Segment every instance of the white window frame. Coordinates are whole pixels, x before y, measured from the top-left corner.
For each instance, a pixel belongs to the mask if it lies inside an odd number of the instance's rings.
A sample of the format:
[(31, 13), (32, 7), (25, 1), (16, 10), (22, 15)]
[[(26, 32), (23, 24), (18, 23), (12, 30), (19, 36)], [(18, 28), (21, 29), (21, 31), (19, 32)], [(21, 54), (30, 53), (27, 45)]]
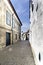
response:
[(13, 17), (12, 24), (13, 22), (12, 27), (15, 28), (15, 19)]
[(11, 15), (7, 10), (6, 13), (6, 24), (11, 26)]

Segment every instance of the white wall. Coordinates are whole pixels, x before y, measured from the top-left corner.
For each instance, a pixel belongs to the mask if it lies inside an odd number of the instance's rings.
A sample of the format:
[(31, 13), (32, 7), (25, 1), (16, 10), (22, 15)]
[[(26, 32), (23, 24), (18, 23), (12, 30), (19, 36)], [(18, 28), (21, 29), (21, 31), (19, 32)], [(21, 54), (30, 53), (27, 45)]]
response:
[[(32, 12), (30, 7), (30, 15), (31, 13), (30, 20), (31, 24), (30, 25), (30, 42), (32, 49), (34, 57), (34, 58), (36, 65), (43, 65), (43, 1), (41, 0), (33, 0), (34, 6), (34, 11)], [(39, 52), (41, 56), (41, 60), (39, 62)], [(37, 2), (38, 4), (38, 9), (36, 13)]]

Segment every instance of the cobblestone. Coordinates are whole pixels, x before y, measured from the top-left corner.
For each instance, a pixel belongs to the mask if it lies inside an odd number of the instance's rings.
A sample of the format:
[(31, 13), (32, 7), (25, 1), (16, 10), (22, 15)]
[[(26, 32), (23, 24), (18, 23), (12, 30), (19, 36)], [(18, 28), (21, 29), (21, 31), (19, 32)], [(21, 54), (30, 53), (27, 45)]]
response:
[(0, 65), (35, 65), (34, 59), (32, 53), (31, 48), (28, 41), (20, 41), (11, 46), (9, 46), (1, 50), (0, 51)]

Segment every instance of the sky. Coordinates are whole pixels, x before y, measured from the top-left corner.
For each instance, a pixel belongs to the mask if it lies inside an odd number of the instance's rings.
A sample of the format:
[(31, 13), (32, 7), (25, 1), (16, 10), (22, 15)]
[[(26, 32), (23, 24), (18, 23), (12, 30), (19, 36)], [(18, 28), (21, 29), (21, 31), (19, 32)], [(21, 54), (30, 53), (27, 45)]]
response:
[(11, 0), (12, 3), (20, 19), (22, 23), (21, 31), (26, 32), (29, 28), (29, 23), (30, 25), (29, 20), (29, 0)]

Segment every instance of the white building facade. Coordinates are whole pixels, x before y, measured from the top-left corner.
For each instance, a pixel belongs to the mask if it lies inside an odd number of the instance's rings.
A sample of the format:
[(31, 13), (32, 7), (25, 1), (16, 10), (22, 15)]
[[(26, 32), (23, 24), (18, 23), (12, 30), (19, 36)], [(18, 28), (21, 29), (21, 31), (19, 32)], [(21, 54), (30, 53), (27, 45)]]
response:
[(35, 62), (36, 65), (43, 65), (43, 0), (31, 0), (33, 1), (30, 0), (30, 42), (32, 49), (33, 54)]

